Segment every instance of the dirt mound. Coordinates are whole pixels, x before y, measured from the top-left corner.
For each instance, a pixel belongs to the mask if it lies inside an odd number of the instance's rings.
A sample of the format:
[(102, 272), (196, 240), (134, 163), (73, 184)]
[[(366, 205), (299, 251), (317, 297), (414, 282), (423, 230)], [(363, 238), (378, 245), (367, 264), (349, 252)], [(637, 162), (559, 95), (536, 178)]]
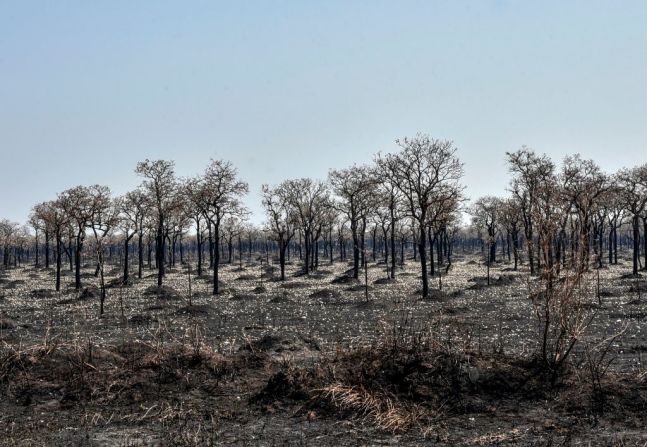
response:
[(95, 298), (100, 298), (101, 294), (100, 290), (96, 287), (94, 286), (90, 286), (92, 287), (87, 287), (82, 290), (79, 296), (79, 300), (83, 300)]
[(331, 289), (324, 289), (326, 288), (317, 290), (309, 295), (310, 298), (329, 300), (337, 299), (341, 297), (341, 295), (339, 291)]
[(106, 288), (132, 287), (135, 283), (135, 281), (132, 276), (129, 276), (128, 281), (127, 279), (124, 283), (123, 277), (119, 277), (111, 279), (111, 280), (106, 283)]
[(384, 278), (380, 278), (374, 281), (373, 284), (380, 285), (391, 284), (396, 283), (396, 279), (388, 278), (382, 277)]
[(633, 282), (629, 288), (629, 292), (634, 293), (639, 293), (644, 294), (642, 293), (647, 293), (647, 282), (642, 281), (640, 282)]
[(279, 295), (272, 297), (269, 301), (269, 303), (276, 304), (288, 304), (293, 303), (293, 301), (285, 295)]
[(19, 280), (12, 280), (5, 283), (4, 288), (7, 290), (16, 289), (25, 284), (25, 281), (21, 279), (17, 279)]
[(309, 391), (303, 387), (304, 378), (301, 375), (302, 371), (294, 371), (287, 373), (283, 371), (279, 371), (269, 378), (267, 383), (261, 390), (250, 398), (250, 403), (263, 404), (271, 404), (283, 400), (295, 400), (300, 401), (308, 399), (310, 395)]
[(54, 291), (47, 289), (35, 289), (30, 292), (31, 296), (35, 298), (49, 298), (53, 296), (54, 295)]
[(241, 275), (234, 279), (237, 281), (249, 281), (258, 280), (258, 275), (248, 274), (243, 274), (245, 275)]
[(13, 320), (7, 317), (3, 316), (0, 315), (0, 330), (7, 330), (14, 329), (16, 326), (16, 322)]
[(161, 285), (163, 286), (149, 286), (143, 293), (143, 295), (148, 296), (154, 296), (159, 299), (180, 299), (180, 294), (176, 290), (169, 286)]
[(344, 284), (355, 283), (359, 282), (359, 280), (349, 275), (343, 275), (333, 279), (331, 282), (333, 284)]
[[(491, 276), (489, 286), (504, 286), (512, 284), (516, 281), (516, 277), (513, 275), (500, 275), (496, 276)], [(483, 276), (478, 276), (476, 277), (471, 277), (468, 281), (476, 283), (466, 288), (472, 290), (479, 290), (488, 287), (487, 277)]]
[(258, 286), (253, 289), (252, 292), (256, 294), (262, 294), (267, 292), (267, 288), (261, 285), (262, 286)]
[(262, 273), (261, 276), (262, 279), (270, 280), (276, 278), (280, 274), (278, 271), (270, 270)]
[(300, 289), (307, 288), (309, 284), (302, 282), (297, 281), (293, 282), (282, 282), (279, 286), (285, 289)]
[(143, 326), (148, 325), (158, 320), (149, 315), (142, 314), (138, 314), (129, 318), (128, 320), (131, 324), (139, 326)]

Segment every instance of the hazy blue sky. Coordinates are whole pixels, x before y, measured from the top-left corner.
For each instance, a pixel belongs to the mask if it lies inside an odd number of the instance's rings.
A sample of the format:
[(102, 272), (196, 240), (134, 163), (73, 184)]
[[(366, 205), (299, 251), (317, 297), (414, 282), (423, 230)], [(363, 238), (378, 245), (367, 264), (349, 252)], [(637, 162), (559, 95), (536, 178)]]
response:
[(175, 159), (180, 176), (201, 172), (210, 157), (230, 159), (250, 185), (249, 206), (259, 211), (259, 185), (299, 176), (325, 177), (328, 169), (370, 160), (374, 152), (394, 149), (393, 139), (421, 132), (455, 141), (466, 168), (468, 195), (502, 194), (508, 182), (504, 153), (525, 144), (558, 158), (577, 151), (610, 169), (647, 162), (647, 2), (398, 1), (229, 1), (52, 1), (0, 1), (0, 216), (24, 222), (33, 203), (53, 198), (56, 192), (78, 184), (104, 183), (120, 194), (140, 183), (133, 170), (137, 161), (147, 158)]

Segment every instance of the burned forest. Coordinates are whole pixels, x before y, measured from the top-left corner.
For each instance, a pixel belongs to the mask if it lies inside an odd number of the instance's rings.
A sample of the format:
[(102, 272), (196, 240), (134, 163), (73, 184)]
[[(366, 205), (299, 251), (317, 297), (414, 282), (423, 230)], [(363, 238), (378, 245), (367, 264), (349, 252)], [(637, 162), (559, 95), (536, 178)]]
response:
[[(461, 153), (454, 143), (421, 133), (398, 140), (364, 164), (330, 168), (327, 178), (289, 178), (253, 191), (231, 162), (213, 158), (200, 173), (179, 173), (174, 160), (143, 160), (132, 169), (140, 186), (118, 197), (105, 185), (80, 185), (59, 192), (54, 199), (35, 204), (27, 222), (0, 220), (0, 444), (5, 445), (556, 445), (644, 445), (647, 440), (647, 332), (647, 196), (647, 164), (607, 172), (594, 161), (575, 154), (556, 160), (526, 147), (502, 154), (508, 173), (508, 188), (498, 196), (466, 197)], [(245, 196), (256, 196), (265, 214), (257, 217), (245, 204)]]

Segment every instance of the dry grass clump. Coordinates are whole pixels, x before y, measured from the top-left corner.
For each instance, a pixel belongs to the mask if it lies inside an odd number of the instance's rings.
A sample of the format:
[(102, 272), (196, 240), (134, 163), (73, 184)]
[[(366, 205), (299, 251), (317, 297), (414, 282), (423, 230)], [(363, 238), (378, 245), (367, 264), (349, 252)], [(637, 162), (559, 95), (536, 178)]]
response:
[[(263, 390), (254, 397), (264, 405), (278, 405), (289, 400), (306, 401), (303, 407), (315, 412), (339, 418), (354, 418), (369, 422), (385, 432), (399, 433), (416, 426), (432, 426), (442, 418), (472, 414), (489, 414), (496, 411), (494, 402), (509, 401), (513, 403), (521, 400), (541, 406), (548, 399), (556, 399), (562, 392), (566, 396), (584, 392), (586, 384), (569, 373), (556, 385), (552, 384), (550, 371), (536, 357), (515, 358), (502, 355), (477, 353), (466, 350), (458, 351), (445, 344), (429, 329), (412, 327), (408, 322), (391, 326), (379, 343), (347, 350), (341, 350), (309, 367), (296, 367), (289, 365), (272, 376)], [(586, 413), (586, 401), (579, 399), (577, 407), (568, 410)]]
[(383, 430), (396, 433), (404, 431), (413, 425), (421, 414), (421, 410), (414, 405), (404, 403), (396, 398), (370, 392), (360, 387), (354, 386), (348, 386), (341, 383), (333, 383), (321, 389), (321, 396), (338, 408), (344, 410), (350, 410), (361, 417), (371, 420), (378, 427)]
[(217, 386), (220, 380), (234, 374), (241, 360), (235, 358), (226, 358), (204, 343), (197, 330), (183, 339), (162, 343), (162, 337), (149, 343), (129, 342), (114, 346), (98, 346), (89, 339), (63, 343), (55, 339), (45, 339), (43, 343), (25, 348), (7, 345), (0, 348), (0, 392), (21, 405), (28, 405), (56, 398), (62, 405), (73, 406), (80, 402), (141, 402), (203, 386)]

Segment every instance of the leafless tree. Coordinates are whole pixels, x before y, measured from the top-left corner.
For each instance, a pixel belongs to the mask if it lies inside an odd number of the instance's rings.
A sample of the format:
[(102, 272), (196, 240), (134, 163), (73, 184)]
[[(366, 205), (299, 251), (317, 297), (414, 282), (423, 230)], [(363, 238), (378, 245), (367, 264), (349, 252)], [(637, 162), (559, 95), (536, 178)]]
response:
[(105, 277), (104, 270), (104, 255), (105, 243), (111, 232), (119, 222), (119, 208), (115, 202), (111, 199), (111, 194), (109, 188), (95, 186), (91, 190), (92, 203), (90, 209), (93, 211), (88, 220), (88, 227), (91, 229), (94, 239), (97, 261), (97, 271), (99, 272), (100, 290), (100, 315), (104, 314), (104, 305), (106, 297)]
[[(46, 226), (44, 221), (38, 213), (32, 210), (28, 220), (30, 227), (34, 229), (35, 266), (36, 267), (40, 267), (40, 238), (41, 234), (47, 232)], [(46, 236), (46, 246), (49, 242)]]
[(52, 231), (55, 241), (56, 269), (55, 290), (60, 292), (61, 278), (61, 273), (63, 249), (63, 239), (64, 233), (67, 229), (69, 224), (69, 218), (58, 200), (41, 203), (36, 206), (41, 217)]
[(364, 249), (361, 239), (360, 231), (364, 234), (367, 217), (371, 209), (375, 207), (375, 192), (377, 181), (370, 169), (366, 166), (354, 166), (347, 169), (331, 170), (328, 177), (333, 191), (338, 199), (332, 202), (333, 206), (347, 217), (350, 227), (353, 243), (353, 276), (356, 280), (359, 276), (360, 251)]
[(200, 181), (200, 199), (205, 210), (205, 217), (213, 228), (214, 262), (213, 287), (213, 295), (219, 295), (219, 275), (221, 225), (226, 217), (246, 212), (239, 199), (248, 192), (248, 184), (239, 179), (237, 171), (230, 162), (219, 160), (212, 160)]
[[(535, 284), (541, 289), (532, 296), (541, 332), (540, 339), (540, 353), (544, 364), (552, 370), (554, 380), (570, 355), (574, 347), (592, 321), (586, 314), (585, 309), (587, 302), (588, 290), (583, 283), (586, 259), (584, 251), (578, 251), (574, 257), (575, 263), (568, 269), (560, 269), (553, 252), (558, 235), (561, 229), (559, 216), (563, 214), (571, 205), (565, 194), (561, 191), (556, 176), (549, 174), (537, 177), (539, 181), (534, 185), (534, 202), (532, 220), (536, 226), (539, 252), (542, 257), (542, 269), (539, 281)], [(576, 236), (579, 240), (587, 230), (579, 226), (579, 232)]]
[(68, 217), (74, 232), (74, 255), (75, 277), (75, 287), (78, 291), (82, 287), (81, 280), (81, 269), (82, 251), (84, 247), (85, 238), (93, 211), (92, 206), (93, 202), (90, 187), (82, 186), (77, 186), (66, 190), (59, 194), (58, 201)]
[(427, 262), (427, 227), (430, 222), (430, 213), (433, 207), (442, 208), (442, 204), (457, 203), (462, 189), (459, 182), (463, 174), (463, 168), (462, 164), (456, 155), (456, 149), (451, 141), (437, 140), (421, 133), (412, 138), (405, 138), (395, 142), (402, 148), (398, 154), (386, 154), (387, 163), (394, 171), (393, 180), (396, 186), (403, 196), (406, 206), (407, 213), (414, 219), (418, 234), (417, 242), (422, 274), (422, 291), (423, 297), (427, 297), (429, 293)]
[(508, 257), (510, 257), (510, 245), (512, 245), (512, 249), (514, 260), (514, 270), (517, 270), (519, 261), (519, 237), (522, 225), (522, 217), (520, 207), (518, 206), (519, 202), (514, 198), (504, 199), (500, 210), (500, 217), (503, 228), (505, 229), (508, 241)]
[(625, 208), (632, 215), (633, 247), (633, 254), (632, 258), (633, 264), (633, 274), (638, 276), (639, 264), (640, 242), (640, 218), (644, 211), (647, 205), (647, 163), (641, 166), (628, 169), (623, 169), (618, 172), (617, 177), (620, 188), (623, 203)]
[(330, 200), (328, 188), (325, 183), (307, 178), (291, 180), (284, 181), (284, 186), (287, 200), (291, 207), (294, 211), (298, 220), (300, 229), (303, 235), (305, 250), (305, 256), (304, 271), (308, 275), (314, 263), (313, 260), (314, 244), (322, 227), (322, 222), (324, 221), (326, 209), (330, 207)]
[(45, 267), (47, 270), (50, 266), (50, 239), (52, 234), (52, 230), (46, 217), (47, 211), (47, 207), (45, 203), (39, 203), (33, 207), (30, 219), (32, 220), (34, 226), (39, 226), (44, 236), (44, 245)]
[(20, 224), (11, 221), (3, 218), (0, 222), (0, 245), (3, 251), (3, 265), (6, 270), (10, 264), (11, 249), (15, 244), (15, 240), (20, 230)]
[(510, 188), (512, 193), (517, 199), (523, 219), (526, 244), (531, 275), (535, 273), (535, 252), (534, 248), (535, 234), (535, 226), (532, 219), (537, 205), (537, 191), (545, 181), (554, 175), (554, 164), (546, 155), (539, 156), (532, 150), (524, 146), (519, 151), (506, 153), (510, 171), (513, 175)]
[(138, 235), (138, 275), (141, 280), (143, 265), (143, 249), (144, 219), (146, 211), (147, 199), (146, 195), (140, 188), (127, 193), (116, 201), (116, 205), (120, 212), (119, 228), (123, 234), (124, 238), (124, 250), (123, 283), (127, 285), (129, 278), (129, 250), (130, 242), (135, 235)]
[(283, 183), (273, 188), (267, 185), (262, 185), (262, 202), (266, 212), (268, 229), (272, 234), (278, 245), (281, 281), (285, 281), (285, 274), (286, 252), (290, 242), (294, 236), (298, 222), (296, 211), (292, 206), (290, 199), (290, 193), (288, 184)]
[(203, 260), (205, 236), (208, 224), (206, 216), (207, 214), (206, 205), (202, 199), (202, 188), (200, 177), (193, 177), (184, 180), (183, 185), (183, 194), (187, 200), (188, 214), (194, 222), (196, 233), (197, 255), (197, 271), (199, 277), (203, 272)]
[(390, 243), (391, 259), (390, 278), (395, 279), (396, 255), (396, 221), (400, 218), (401, 210), (401, 194), (394, 177), (398, 171), (391, 164), (395, 163), (396, 159), (392, 157), (385, 157), (378, 153), (375, 160), (375, 175), (379, 182), (380, 188), (382, 192), (382, 204), (388, 211), (390, 219), (389, 227), (390, 229)]
[(135, 172), (139, 175), (144, 178), (143, 185), (143, 189), (148, 196), (151, 207), (155, 212), (156, 242), (155, 250), (158, 272), (157, 285), (162, 286), (165, 269), (165, 245), (166, 239), (165, 228), (166, 220), (170, 211), (175, 204), (174, 202), (177, 185), (174, 169), (174, 162), (163, 160), (156, 160), (152, 161), (147, 159), (145, 161), (138, 163)]
[(596, 205), (608, 188), (607, 176), (603, 173), (594, 161), (582, 159), (579, 155), (566, 157), (560, 174), (561, 191), (564, 196), (564, 201), (572, 206), (577, 218), (576, 220), (578, 228), (577, 233), (580, 237), (577, 246), (580, 251), (579, 257), (585, 261), (580, 264), (582, 268), (587, 269), (589, 265), (590, 255), (591, 227)]
[(486, 196), (476, 200), (470, 209), (470, 213), (473, 217), (473, 225), (484, 230), (487, 235), (485, 242), (488, 249), (486, 258), (489, 266), (496, 261), (496, 249), (498, 234), (500, 226), (500, 216), (503, 205), (503, 201), (500, 198), (491, 196)]

